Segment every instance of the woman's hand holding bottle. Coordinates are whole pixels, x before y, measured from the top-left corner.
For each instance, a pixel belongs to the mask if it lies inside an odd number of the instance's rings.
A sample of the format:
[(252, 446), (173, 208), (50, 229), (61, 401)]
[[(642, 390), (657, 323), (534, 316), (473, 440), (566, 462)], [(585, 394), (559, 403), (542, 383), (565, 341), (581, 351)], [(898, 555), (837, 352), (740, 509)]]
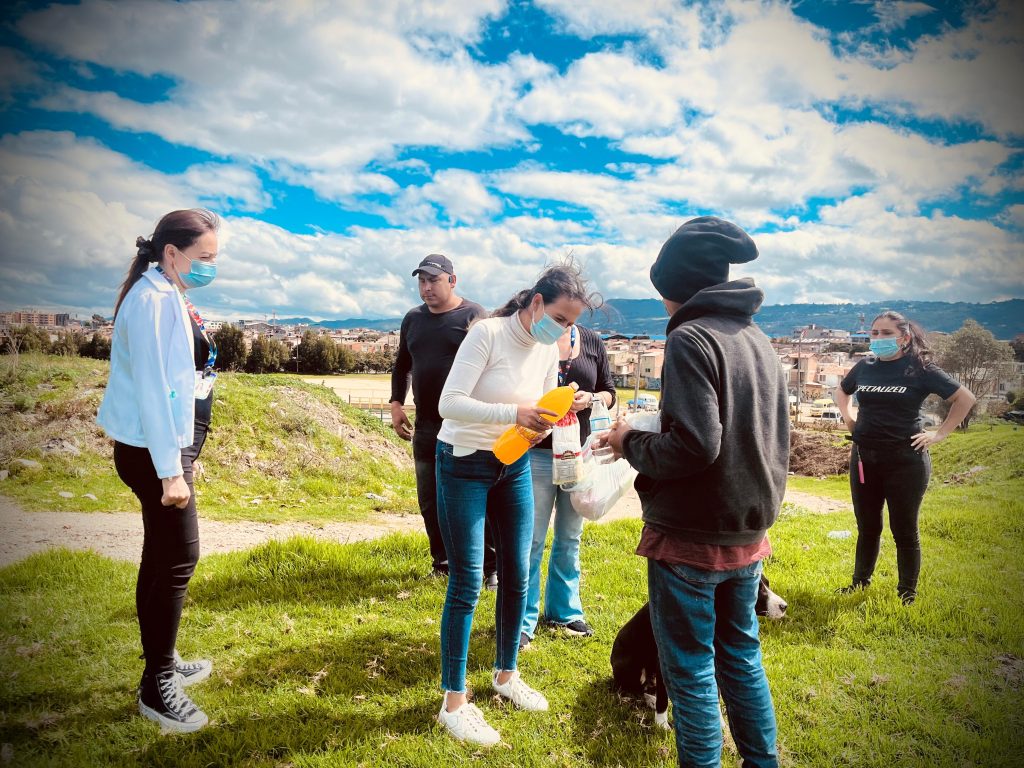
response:
[[(557, 412), (544, 408), (539, 407), (534, 404), (520, 404), (517, 408), (517, 414), (516, 423), (520, 426), (535, 432), (545, 433), (552, 428), (554, 422), (558, 420), (559, 416)], [(544, 414), (553, 418), (545, 419)]]

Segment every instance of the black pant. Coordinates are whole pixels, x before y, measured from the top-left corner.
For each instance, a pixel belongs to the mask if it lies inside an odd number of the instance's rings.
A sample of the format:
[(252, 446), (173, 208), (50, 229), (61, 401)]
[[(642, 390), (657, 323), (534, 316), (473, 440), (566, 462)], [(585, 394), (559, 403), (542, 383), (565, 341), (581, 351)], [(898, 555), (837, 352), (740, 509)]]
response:
[[(436, 450), (437, 434), (442, 424), (417, 421), (412, 439), (417, 489), (418, 503), (428, 538), (432, 564), (435, 569), (448, 571), (448, 558), (438, 522), (436, 476)], [(489, 522), (486, 522), (485, 531), (484, 574), (491, 574), (497, 572), (496, 553)]]
[[(913, 597), (916, 591), (921, 562), (921, 552), (918, 528), (919, 509), (931, 474), (931, 460), (927, 452), (918, 452), (908, 445), (904, 447), (880, 449), (854, 446), (851, 452), (850, 475), (852, 498), (858, 529), (853, 584), (867, 585), (870, 581), (878, 558), (883, 522), (883, 504), (888, 506), (890, 527), (896, 546), (898, 577), (898, 594)], [(863, 464), (864, 483), (859, 480), (858, 456)]]
[(162, 486), (148, 450), (116, 442), (114, 446), (114, 461), (119, 477), (141, 501), (144, 527), (144, 541), (136, 591), (136, 603), (146, 675), (153, 675), (175, 669), (173, 655), (187, 587), (199, 558), (200, 551), (192, 465), (198, 457), (206, 438), (207, 426), (197, 423), (195, 427), (195, 440), (192, 446), (180, 451), (184, 477), (192, 493), (186, 508), (161, 505)]

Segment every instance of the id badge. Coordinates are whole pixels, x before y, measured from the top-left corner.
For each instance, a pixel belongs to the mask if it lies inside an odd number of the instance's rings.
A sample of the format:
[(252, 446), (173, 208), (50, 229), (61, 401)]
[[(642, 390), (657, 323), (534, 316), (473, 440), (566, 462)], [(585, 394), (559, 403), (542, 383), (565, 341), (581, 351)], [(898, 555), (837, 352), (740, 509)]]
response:
[(196, 370), (195, 377), (194, 397), (198, 400), (204, 400), (209, 397), (212, 391), (216, 374), (212, 372), (204, 374), (205, 373)]

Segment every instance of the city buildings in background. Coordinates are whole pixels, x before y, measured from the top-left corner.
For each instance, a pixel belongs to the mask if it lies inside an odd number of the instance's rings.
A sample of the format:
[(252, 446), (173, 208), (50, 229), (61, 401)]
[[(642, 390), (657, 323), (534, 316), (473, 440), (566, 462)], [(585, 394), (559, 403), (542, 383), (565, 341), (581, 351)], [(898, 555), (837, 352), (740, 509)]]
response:
[[(785, 374), (791, 403), (796, 411), (798, 407), (833, 400), (836, 389), (855, 364), (867, 354), (868, 334), (862, 314), (858, 327), (853, 329), (828, 328), (812, 323), (792, 328), (790, 335), (773, 338), (772, 343)], [(273, 316), (261, 320), (207, 321), (207, 329), (214, 334), (228, 325), (241, 330), (247, 354), (257, 337), (281, 342), (290, 353), (291, 365), (295, 365), (296, 349), (309, 331), (358, 356), (373, 356), (375, 371), (393, 360), (399, 345), (399, 330), (393, 329), (384, 331), (367, 328), (327, 328), (311, 323), (280, 322)], [(616, 387), (659, 391), (665, 354), (665, 337), (619, 334), (613, 329), (600, 329)], [(81, 320), (66, 313), (23, 310), (0, 312), (0, 349), (6, 351), (12, 328), (29, 326), (48, 336), (52, 344), (69, 334), (109, 341), (113, 332), (113, 321), (96, 314), (90, 320)], [(1024, 393), (1024, 363), (1018, 361), (1004, 366), (1005, 373), (983, 398), (993, 403), (1005, 401), (1007, 393)], [(1024, 334), (1018, 334), (1012, 343), (1024, 343)], [(935, 332), (928, 335), (933, 339), (947, 334)], [(288, 363), (284, 360), (283, 369), (288, 370)]]

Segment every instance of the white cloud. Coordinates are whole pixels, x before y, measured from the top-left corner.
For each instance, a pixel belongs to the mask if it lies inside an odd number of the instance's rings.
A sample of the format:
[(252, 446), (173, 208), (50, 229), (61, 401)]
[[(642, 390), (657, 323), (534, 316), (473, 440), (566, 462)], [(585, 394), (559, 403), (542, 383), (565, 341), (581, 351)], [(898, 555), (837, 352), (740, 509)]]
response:
[[(539, 4), (575, 35), (630, 35), (630, 41), (587, 54), (558, 71), (526, 53), (487, 65), (470, 56), (487, 22), (501, 17), (506, 4), (497, 0), (226, 3), (87, 0), (78, 6), (55, 5), (23, 17), (16, 29), (98, 84), (110, 82), (103, 69), (153, 77), (153, 102), (52, 82), (53, 74), (16, 51), (0, 48), (0, 101), (26, 88), (41, 89), (33, 107), (95, 116), (119, 130), (155, 133), (173, 144), (206, 150), (213, 156), (175, 175), (161, 174), (92, 140), (42, 130), (0, 137), (0, 303), (58, 305), (108, 312), (135, 241), (168, 209), (203, 203), (244, 213), (224, 221), (221, 276), (196, 298), (216, 315), (397, 316), (418, 301), (410, 271), (426, 253), (442, 251), (455, 260), (461, 292), (492, 308), (534, 279), (544, 263), (573, 251), (605, 297), (651, 297), (647, 271), (663, 241), (686, 218), (711, 210), (751, 229), (764, 254), (748, 270), (768, 291), (768, 302), (918, 296), (975, 301), (1020, 294), (1020, 206), (999, 202), (1000, 213), (985, 222), (923, 212), (935, 201), (990, 200), (1022, 187), (1013, 156), (1024, 119), (1016, 73), (1022, 71), (1021, 12), (1004, 3), (959, 30), (946, 28), (884, 58), (867, 49), (842, 54), (826, 31), (800, 18), (784, 2), (726, 2), (684, 7), (668, 0), (544, 0)], [(569, 136), (605, 138), (639, 158), (589, 171), (515, 160), (482, 174), (458, 167), (459, 153), (506, 147), (553, 158), (523, 125), (553, 125)], [(298, 235), (258, 219), (274, 203), (260, 180), (267, 177), (311, 189), (319, 198), (383, 217), (393, 227)], [(867, 117), (850, 123), (849, 110), (866, 106), (883, 113), (976, 122), (998, 136), (953, 143)], [(925, 11), (920, 3), (894, 6), (885, 24), (897, 25)], [(800, 223), (807, 210), (831, 200), (816, 223)], [(423, 147), (444, 152), (409, 157)]]
[(627, 3), (620, 0), (536, 0), (537, 6), (559, 19), (567, 32), (583, 37), (593, 37), (599, 35), (616, 35), (643, 32), (653, 32), (669, 24), (673, 29), (673, 33), (677, 34), (687, 18), (696, 14), (694, 10), (685, 8), (676, 0), (631, 0)]
[(916, 2), (905, 2), (901, 0), (876, 0), (873, 4), (873, 11), (878, 19), (880, 29), (887, 32), (902, 29), (911, 18), (928, 15), (935, 12), (934, 8), (926, 3)]
[(166, 3), (155, 0), (87, 1), (77, 6), (55, 5), (23, 17), (16, 27), (28, 40), (58, 55), (119, 70), (172, 77), (175, 83), (165, 97), (149, 104), (112, 94), (59, 86), (37, 102), (45, 109), (95, 114), (120, 129), (151, 132), (171, 142), (200, 148), (219, 156), (277, 160), (313, 170), (354, 169), (374, 159), (389, 157), (396, 145), (438, 145), (456, 149), (508, 143), (526, 136), (508, 116), (524, 64), (520, 61), (489, 67), (470, 59), (464, 46), (475, 41), (484, 20), (501, 12), (503, 2), (420, 3), (407, 0), (337, 4), (328, 2), (239, 4), (214, 2)]
[(440, 171), (434, 175), (432, 181), (420, 187), (410, 187), (404, 190), (395, 204), (381, 209), (381, 213), (393, 223), (407, 226), (411, 223), (428, 224), (439, 217), (434, 205), (439, 207), (442, 217), (454, 224), (471, 224), (485, 222), (502, 210), (502, 203), (489, 192), (477, 174), (462, 170), (452, 169)]
[(999, 218), (1010, 225), (1019, 229), (1024, 229), (1024, 204), (1016, 204), (1007, 207), (1002, 213)]
[(17, 91), (31, 87), (38, 87), (42, 84), (43, 79), (35, 63), (23, 53), (12, 48), (0, 47), (0, 105), (10, 100)]
[(581, 136), (595, 135), (619, 138), (638, 130), (666, 130), (680, 120), (678, 81), (670, 74), (658, 69), (638, 64), (629, 56), (603, 52), (588, 55), (573, 63), (564, 76), (555, 76), (551, 69), (546, 79), (534, 83), (532, 90), (521, 99), (516, 110), (527, 123), (547, 123), (559, 125), (568, 133)]
[(952, 301), (982, 301), (1020, 296), (1024, 290), (1024, 275), (1020, 268), (1020, 243), (1014, 235), (987, 221), (976, 221), (940, 215), (902, 215), (887, 209), (885, 202), (866, 195), (839, 204), (825, 214), (821, 224), (803, 224), (798, 230), (755, 235), (762, 257), (746, 266), (772, 284), (774, 296), (769, 293), (768, 302), (831, 301), (840, 296), (852, 301), (917, 298), (924, 288), (929, 299)]
[(210, 190), (206, 193), (199, 193), (202, 201), (211, 207), (230, 207), (237, 210), (259, 212), (271, 206), (272, 202), (270, 195), (264, 190), (258, 176), (251, 170), (237, 166), (218, 163), (207, 163), (190, 167), (184, 172), (183, 177), (190, 186), (197, 190)]
[(867, 102), (884, 106), (893, 102), (915, 115), (955, 123), (974, 122), (1000, 136), (1020, 136), (1024, 130), (1024, 99), (1012, 96), (1020, 91), (1020, 72), (1024, 71), (1024, 7), (1019, 3), (999, 2), (988, 12), (973, 19), (962, 29), (948, 29), (915, 42), (910, 52), (890, 67), (851, 71), (849, 83), (850, 92)]

